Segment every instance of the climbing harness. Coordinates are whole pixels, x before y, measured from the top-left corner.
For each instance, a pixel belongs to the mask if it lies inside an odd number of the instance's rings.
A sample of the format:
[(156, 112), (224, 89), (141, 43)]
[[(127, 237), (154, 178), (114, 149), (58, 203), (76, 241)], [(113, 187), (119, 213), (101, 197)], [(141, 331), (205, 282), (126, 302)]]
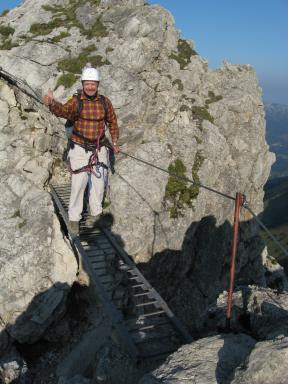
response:
[[(100, 169), (101, 167), (106, 170), (110, 168), (104, 163), (99, 161), (98, 157), (98, 153), (101, 147), (106, 146), (108, 153), (108, 163), (110, 166), (110, 160), (112, 157), (112, 146), (108, 139), (105, 136), (105, 129), (106, 127), (108, 110), (105, 96), (99, 94), (98, 100), (100, 100), (104, 110), (104, 119), (87, 119), (82, 117), (81, 114), (83, 107), (82, 90), (78, 90), (72, 97), (74, 97), (76, 101), (77, 105), (77, 110), (74, 121), (78, 119), (97, 121), (104, 121), (100, 132), (95, 141), (86, 137), (77, 131), (73, 121), (67, 119), (65, 126), (66, 133), (68, 137), (68, 149), (73, 149), (75, 145), (78, 145), (85, 149), (86, 152), (90, 151), (93, 152), (89, 158), (88, 164), (84, 166), (74, 170), (72, 169), (70, 160), (71, 159), (67, 158), (67, 165), (68, 169), (71, 174), (78, 174), (82, 172), (86, 172), (92, 174), (98, 178), (102, 177)], [(71, 140), (72, 134), (84, 140), (84, 144), (77, 143)], [(104, 182), (106, 190), (108, 183), (108, 174), (103, 172)], [(111, 165), (113, 162), (111, 160)], [(114, 174), (113, 169), (111, 168)]]
[[(92, 153), (90, 157), (87, 165), (82, 167), (75, 170), (72, 169), (70, 159), (68, 158), (67, 162), (67, 166), (70, 173), (73, 174), (78, 174), (82, 172), (86, 172), (94, 175), (98, 178), (102, 177), (100, 170), (100, 166), (101, 167), (106, 170), (110, 169), (109, 168), (105, 163), (101, 162), (99, 162), (98, 157), (98, 152), (96, 151)], [(93, 169), (95, 166), (95, 170)]]
[[(172, 173), (167, 170), (155, 165), (150, 163), (145, 160), (136, 157), (122, 151), (120, 153), (137, 161), (164, 172), (177, 179), (191, 183), (196, 186), (217, 194), (225, 198), (235, 201), (235, 197), (229, 195), (197, 182), (185, 177), (181, 177), (177, 175)], [(0, 75), (11, 84), (16, 86), (29, 96), (41, 104), (43, 104), (41, 97), (26, 81), (19, 78), (9, 73), (0, 66)], [(252, 210), (249, 206), (248, 202), (244, 201), (242, 205), (244, 209), (248, 210), (257, 222), (268, 235), (281, 251), (284, 252), (285, 256), (288, 256), (288, 252), (285, 248), (258, 217)], [(105, 116), (107, 106), (105, 107), (106, 104), (103, 104), (105, 111)], [(104, 95), (102, 101), (100, 97), (102, 103), (105, 99)], [(72, 172), (76, 172), (79, 170), (75, 170)], [(81, 102), (80, 104), (80, 110), (81, 108)], [(112, 172), (114, 173), (114, 168)], [(111, 143), (110, 146), (112, 148)], [(111, 160), (110, 165), (111, 167)]]
[[(271, 239), (284, 254), (288, 257), (288, 252), (278, 239), (277, 239), (253, 211), (250, 207), (243, 194), (237, 193), (236, 198), (227, 194), (190, 179), (186, 177), (182, 177), (172, 173), (167, 170), (141, 159), (124, 152), (119, 151), (124, 155), (153, 168), (157, 169), (168, 174), (176, 179), (188, 182), (196, 186), (217, 194), (227, 199), (235, 201), (235, 207), (233, 233), (232, 252), (230, 274), (230, 282), (227, 307), (226, 318), (227, 327), (230, 328), (231, 303), (234, 285), (235, 269), (235, 263), (238, 241), (239, 219), (239, 214), (241, 206), (249, 212), (258, 224), (268, 235)], [(107, 170), (108, 168), (106, 164), (98, 161), (98, 152), (100, 147), (100, 143), (103, 139), (105, 131), (105, 122), (107, 114), (107, 107), (105, 97), (99, 94), (100, 99), (105, 111), (105, 115), (103, 123), (103, 128), (98, 136), (96, 140), (95, 147), (93, 145), (93, 152), (90, 157), (87, 166), (74, 170), (71, 169), (71, 163), (67, 163), (71, 173), (76, 174), (82, 172), (93, 174), (98, 178), (101, 177), (100, 166)], [(43, 104), (38, 93), (29, 86), (25, 80), (22, 80), (10, 74), (1, 67), (0, 68), (0, 75), (10, 83), (16, 86), (39, 103)], [(72, 131), (75, 135), (84, 139), (85, 143), (83, 146), (88, 151), (91, 145), (91, 140), (83, 136), (74, 129)], [(78, 103), (78, 113), (77, 117), (80, 118), (82, 103), (78, 91), (76, 95)], [(71, 145), (75, 145), (75, 143), (70, 143)], [(111, 143), (109, 148), (112, 148)]]

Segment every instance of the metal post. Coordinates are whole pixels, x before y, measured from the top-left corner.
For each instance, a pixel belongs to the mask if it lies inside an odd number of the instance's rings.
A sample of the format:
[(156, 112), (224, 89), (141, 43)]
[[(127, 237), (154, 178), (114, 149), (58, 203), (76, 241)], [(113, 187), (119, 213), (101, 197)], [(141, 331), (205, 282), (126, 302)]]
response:
[(235, 266), (238, 244), (239, 225), (240, 213), (240, 208), (243, 204), (244, 200), (244, 195), (238, 192), (237, 191), (236, 195), (234, 215), (233, 233), (232, 248), (231, 252), (230, 275), (230, 282), (229, 286), (227, 303), (226, 314), (226, 330), (230, 330), (231, 309), (232, 305), (232, 298), (234, 286), (235, 276)]

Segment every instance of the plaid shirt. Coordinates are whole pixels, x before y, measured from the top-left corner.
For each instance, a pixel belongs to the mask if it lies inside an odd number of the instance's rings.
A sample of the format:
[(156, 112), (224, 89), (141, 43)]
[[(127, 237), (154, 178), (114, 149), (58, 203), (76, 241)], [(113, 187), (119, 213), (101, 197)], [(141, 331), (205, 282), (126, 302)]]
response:
[[(98, 138), (102, 138), (104, 136), (105, 128), (104, 122), (105, 112), (103, 104), (98, 96), (94, 99), (88, 99), (82, 92), (81, 99), (83, 104), (81, 112), (79, 117), (75, 116), (77, 115), (78, 105), (77, 96), (73, 97), (64, 104), (61, 103), (54, 100), (50, 108), (51, 112), (57, 116), (65, 118), (74, 122), (74, 129), (77, 133), (91, 141), (96, 143)], [(117, 143), (119, 135), (119, 130), (117, 122), (117, 118), (111, 102), (107, 97), (105, 97), (107, 108), (106, 124), (107, 124), (113, 143)], [(71, 138), (73, 142), (81, 144), (85, 143), (84, 139), (72, 133)]]

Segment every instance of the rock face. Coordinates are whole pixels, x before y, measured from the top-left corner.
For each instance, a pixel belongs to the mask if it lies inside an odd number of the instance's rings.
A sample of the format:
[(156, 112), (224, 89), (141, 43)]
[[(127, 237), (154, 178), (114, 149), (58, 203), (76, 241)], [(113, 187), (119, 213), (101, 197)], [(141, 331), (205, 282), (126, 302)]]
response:
[(235, 379), (230, 383), (235, 384), (258, 384), (263, 383), (267, 384), (274, 383), (285, 384), (288, 380), (287, 370), (285, 369), (286, 353), (288, 353), (288, 342), (287, 338), (281, 338), (274, 341), (258, 342), (245, 364), (245, 369), (240, 369), (236, 372)]
[[(261, 94), (255, 72), (251, 66), (225, 63), (217, 70), (209, 70), (207, 62), (196, 53), (193, 42), (183, 40), (175, 30), (172, 16), (160, 6), (147, 4), (141, 0), (26, 0), (23, 4), (1, 17), (0, 40), (1, 67), (10, 74), (10, 82), (0, 77), (0, 222), (1, 247), (0, 264), (1, 275), (6, 277), (0, 281), (0, 318), (12, 337), (21, 342), (32, 342), (38, 339), (53, 320), (61, 315), (66, 292), (75, 276), (77, 265), (68, 246), (63, 239), (47, 189), (50, 180), (61, 182), (65, 173), (60, 163), (66, 144), (63, 122), (54, 117), (41, 105), (20, 90), (31, 89), (36, 97), (52, 88), (57, 99), (64, 101), (80, 86), (79, 76), (84, 65), (89, 62), (101, 69), (100, 93), (112, 99), (120, 125), (122, 151), (183, 177), (193, 178), (194, 184), (179, 180), (122, 154), (118, 156), (115, 173), (110, 180), (109, 196), (111, 201), (109, 209), (114, 218), (113, 230), (122, 240), (127, 250), (143, 267), (176, 313), (192, 331), (202, 326), (202, 317), (210, 305), (215, 304), (218, 294), (227, 288), (234, 205), (232, 199), (237, 191), (244, 192), (254, 212), (258, 215), (263, 209), (263, 186), (267, 179), (274, 159), (265, 141), (265, 122)], [(258, 234), (258, 228), (251, 216), (242, 211), (236, 283), (266, 285), (264, 270), (265, 251)], [(199, 187), (199, 183), (222, 192), (226, 197)], [(21, 80), (17, 87), (12, 86), (14, 76)], [(6, 333), (0, 336), (6, 340)]]
[(36, 106), (24, 95), (10, 87), (2, 80), (0, 86), (1, 113), (3, 114), (1, 134), (1, 155), (0, 205), (1, 209), (0, 220), (0, 267), (2, 279), (0, 285), (0, 315), (3, 332), (1, 340), (8, 331), (12, 339), (22, 342), (32, 342), (38, 339), (52, 322), (63, 312), (66, 294), (70, 285), (74, 281), (77, 269), (77, 264), (74, 256), (64, 239), (60, 229), (59, 221), (56, 217), (50, 195), (43, 188), (50, 178), (53, 162), (52, 148), (57, 151), (57, 145), (53, 147), (53, 130)]
[(248, 336), (243, 334), (237, 335), (219, 335), (208, 338), (204, 338), (184, 347), (180, 348), (175, 354), (171, 355), (165, 363), (150, 374), (143, 377), (138, 384), (150, 384), (163, 383), (167, 384), (188, 382), (198, 384), (226, 384), (231, 383), (236, 367), (245, 361), (246, 357), (253, 348), (255, 344), (255, 340)]
[(199, 340), (190, 345), (182, 347), (174, 354), (169, 357), (166, 362), (150, 374), (144, 376), (139, 382), (139, 384), (155, 384), (159, 383), (170, 384), (181, 384), (186, 382), (198, 384), (226, 384), (230, 383), (237, 384), (266, 384), (279, 383), (283, 384), (287, 382), (288, 378), (285, 368), (285, 364), (286, 354), (288, 350), (287, 345), (287, 338), (283, 338), (255, 343), (255, 340), (248, 336), (243, 334), (236, 335), (220, 335)]

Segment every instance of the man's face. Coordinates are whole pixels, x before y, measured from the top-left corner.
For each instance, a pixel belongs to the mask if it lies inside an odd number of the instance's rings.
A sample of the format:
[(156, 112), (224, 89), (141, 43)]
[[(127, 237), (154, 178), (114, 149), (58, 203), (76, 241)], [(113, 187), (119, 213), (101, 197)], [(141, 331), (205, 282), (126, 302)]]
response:
[(98, 88), (99, 82), (93, 81), (83, 81), (82, 85), (83, 87), (84, 92), (89, 96), (95, 96), (97, 92)]

